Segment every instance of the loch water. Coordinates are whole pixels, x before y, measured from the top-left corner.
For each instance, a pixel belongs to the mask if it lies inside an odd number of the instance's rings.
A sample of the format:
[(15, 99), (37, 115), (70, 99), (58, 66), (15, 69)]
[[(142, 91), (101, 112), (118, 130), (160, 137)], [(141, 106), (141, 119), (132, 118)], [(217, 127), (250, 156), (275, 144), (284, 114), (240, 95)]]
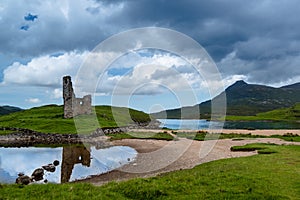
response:
[(63, 147), (58, 147), (54, 148), (44, 147), (33, 147), (11, 148), (0, 148), (0, 183), (15, 183), (18, 173), (23, 173), (26, 175), (31, 176), (34, 170), (50, 163), (53, 163), (54, 160), (58, 160), (59, 164), (56, 168), (54, 172), (45, 172), (44, 179), (52, 183), (63, 183), (87, 178), (92, 175), (98, 175), (113, 170), (134, 160), (137, 154), (135, 149), (125, 146), (115, 146), (103, 149), (96, 149), (95, 147), (75, 146), (67, 146)]
[(191, 130), (212, 129), (218, 129), (222, 128), (227, 129), (300, 129), (300, 123), (294, 122), (295, 123), (283, 122), (259, 121), (226, 121), (225, 123), (216, 121), (210, 121), (202, 119), (199, 120), (195, 119), (159, 119), (157, 120), (161, 122), (160, 127), (163, 128), (163, 127), (171, 129)]

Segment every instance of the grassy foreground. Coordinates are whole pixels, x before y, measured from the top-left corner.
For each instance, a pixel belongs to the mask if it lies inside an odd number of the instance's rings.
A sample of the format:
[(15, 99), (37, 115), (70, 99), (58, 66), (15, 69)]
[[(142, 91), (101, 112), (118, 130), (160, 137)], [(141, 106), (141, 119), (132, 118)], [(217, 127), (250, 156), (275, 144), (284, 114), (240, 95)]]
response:
[(156, 133), (146, 132), (129, 132), (127, 133), (109, 134), (106, 135), (110, 137), (110, 140), (114, 140), (129, 139), (148, 139), (161, 140), (165, 140), (169, 141), (174, 139), (174, 137), (167, 133), (163, 132)]
[[(108, 127), (125, 126), (132, 123), (137, 122), (143, 123), (151, 121), (148, 114), (136, 110), (118, 107), (104, 106), (95, 106), (95, 113), (90, 115), (84, 115), (75, 117), (76, 125), (73, 119), (63, 119), (63, 106), (51, 105), (46, 106), (38, 107), (14, 113), (8, 115), (0, 116), (0, 127), (8, 127), (25, 128), (41, 132), (48, 133), (75, 133), (79, 130), (79, 133), (89, 133), (100, 127)], [(0, 134), (7, 134), (7, 132), (3, 131)]]
[[(231, 133), (230, 134), (226, 133), (215, 134), (211, 134), (206, 131), (188, 132), (177, 132), (172, 130), (171, 133), (176, 136), (180, 138), (185, 138), (193, 140), (201, 141), (208, 140), (227, 139), (238, 140), (250, 139), (261, 138), (276, 138), (291, 142), (300, 142), (300, 136), (297, 134), (290, 133), (286, 133), (283, 135), (273, 135), (269, 136), (259, 135), (254, 135), (250, 133), (249, 134)], [(166, 132), (168, 131), (164, 131), (162, 132), (155, 133), (151, 132), (136, 132), (120, 133), (108, 134), (106, 135), (110, 137), (110, 140), (135, 139), (144, 139), (165, 140), (169, 141), (171, 140), (175, 140), (179, 139), (175, 137), (175, 138), (171, 135)]]
[(200, 131), (192, 133), (193, 132), (180, 132), (172, 131), (172, 133), (177, 135), (179, 137), (186, 138), (199, 141), (209, 140), (222, 139), (226, 139), (241, 140), (245, 139), (264, 138), (278, 138), (286, 141), (295, 142), (300, 142), (300, 136), (296, 134), (288, 133), (283, 134), (285, 135), (273, 135), (269, 136), (259, 135), (254, 135), (250, 133), (248, 134), (231, 133), (229, 134), (221, 133), (217, 135), (213, 134), (209, 134), (208, 132), (204, 131)]
[(71, 184), (53, 185), (55, 184), (22, 186), (14, 185), (0, 185), (0, 199), (103, 199), (299, 199), (300, 195), (300, 146), (282, 146), (262, 144), (253, 144), (244, 148), (249, 148), (262, 149), (273, 154), (261, 154), (250, 157), (236, 158), (215, 161), (203, 164), (189, 170), (183, 170), (166, 174), (158, 177), (143, 179), (134, 179), (129, 181), (118, 183), (113, 182), (100, 187), (93, 186), (89, 184)]

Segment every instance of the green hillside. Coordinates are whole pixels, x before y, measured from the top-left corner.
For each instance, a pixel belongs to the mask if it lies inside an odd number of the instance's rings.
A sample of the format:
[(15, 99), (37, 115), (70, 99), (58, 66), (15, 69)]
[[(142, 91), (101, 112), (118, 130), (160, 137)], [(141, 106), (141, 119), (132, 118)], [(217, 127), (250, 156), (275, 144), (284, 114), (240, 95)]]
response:
[[(173, 109), (151, 114), (154, 118), (165, 118), (167, 113), (167, 118), (172, 119), (178, 119), (182, 118), (191, 119), (196, 119), (200, 118), (205, 119), (210, 119), (211, 115), (211, 107), (212, 101), (216, 103), (221, 100), (226, 96), (227, 107), (226, 110), (227, 115), (248, 116), (255, 116), (259, 113), (266, 112), (277, 109), (282, 108), (287, 108), (292, 106), (300, 101), (300, 83), (295, 84), (286, 86), (280, 88), (276, 88), (262, 85), (248, 84), (243, 81), (238, 81), (230, 86), (222, 93), (211, 100), (203, 102), (199, 104), (192, 106)], [(200, 117), (198, 112), (200, 109)]]
[[(53, 105), (48, 105), (46, 106), (38, 107), (14, 113), (8, 115), (0, 116), (0, 127), (8, 127), (25, 128), (41, 132), (48, 133), (76, 133), (79, 128), (80, 128), (80, 133), (89, 133), (93, 131), (99, 127), (108, 127), (125, 126), (134, 123), (146, 123), (150, 121), (149, 115), (137, 110), (129, 109), (130, 116), (128, 116), (128, 109), (119, 107), (113, 107), (113, 115), (111, 106), (95, 106), (96, 113), (89, 115), (84, 115), (75, 117), (76, 121), (80, 121), (79, 127), (75, 128), (75, 124), (73, 119), (63, 119), (63, 106)], [(96, 114), (97, 118), (95, 118)], [(97, 121), (93, 120), (97, 119)], [(115, 120), (118, 122), (117, 124)]]
[(299, 121), (300, 119), (300, 103), (298, 103), (293, 106), (288, 108), (277, 109), (270, 111), (262, 113), (258, 113), (257, 115), (253, 116), (226, 116), (226, 120), (231, 121), (238, 121), (242, 120), (253, 121), (270, 120), (275, 121)]

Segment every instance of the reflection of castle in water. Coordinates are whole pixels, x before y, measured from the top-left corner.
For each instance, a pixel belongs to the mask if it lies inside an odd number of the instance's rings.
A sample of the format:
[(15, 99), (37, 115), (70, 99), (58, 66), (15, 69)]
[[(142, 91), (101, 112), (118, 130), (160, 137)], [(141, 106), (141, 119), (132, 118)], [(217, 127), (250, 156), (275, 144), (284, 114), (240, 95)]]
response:
[(75, 164), (81, 164), (85, 166), (90, 167), (91, 161), (91, 156), (90, 152), (91, 150), (92, 149), (81, 146), (71, 146), (67, 147), (63, 147), (62, 161), (61, 168), (61, 183), (64, 183), (69, 182), (73, 169)]

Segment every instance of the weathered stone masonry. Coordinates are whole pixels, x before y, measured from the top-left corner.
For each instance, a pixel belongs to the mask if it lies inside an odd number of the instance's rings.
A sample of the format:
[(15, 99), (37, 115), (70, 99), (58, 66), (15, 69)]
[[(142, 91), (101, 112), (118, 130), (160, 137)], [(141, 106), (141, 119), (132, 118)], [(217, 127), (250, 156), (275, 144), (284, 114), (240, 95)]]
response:
[(71, 78), (70, 76), (67, 76), (63, 77), (63, 89), (64, 109), (64, 118), (70, 118), (74, 117), (78, 115), (85, 114), (91, 114), (92, 110), (91, 105), (91, 95), (87, 95), (82, 98), (76, 98), (75, 94), (73, 90)]

